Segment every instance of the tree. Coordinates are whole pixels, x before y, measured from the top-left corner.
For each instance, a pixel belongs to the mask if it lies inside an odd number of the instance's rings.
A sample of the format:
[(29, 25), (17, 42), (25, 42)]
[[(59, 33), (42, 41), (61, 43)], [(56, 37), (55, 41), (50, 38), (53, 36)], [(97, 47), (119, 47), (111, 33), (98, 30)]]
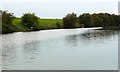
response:
[(83, 23), (85, 27), (89, 27), (94, 26), (93, 21), (93, 20), (92, 16), (88, 13), (85, 13), (79, 16), (79, 21), (82, 25)]
[(73, 28), (77, 27), (76, 23), (77, 25), (77, 15), (74, 13), (70, 14), (68, 14), (63, 18), (63, 22), (64, 28)]
[(2, 33), (9, 33), (14, 31), (15, 30), (15, 26), (13, 25), (12, 24), (13, 19), (15, 18), (13, 14), (14, 13), (10, 13), (7, 11), (2, 11)]
[(98, 27), (102, 26), (102, 23), (103, 19), (101, 18), (96, 14), (92, 14), (93, 22), (94, 25), (92, 26)]
[(33, 30), (39, 30), (38, 25), (38, 20), (39, 18), (33, 13), (27, 13), (23, 15), (22, 18), (22, 24), (27, 27), (32, 29)]

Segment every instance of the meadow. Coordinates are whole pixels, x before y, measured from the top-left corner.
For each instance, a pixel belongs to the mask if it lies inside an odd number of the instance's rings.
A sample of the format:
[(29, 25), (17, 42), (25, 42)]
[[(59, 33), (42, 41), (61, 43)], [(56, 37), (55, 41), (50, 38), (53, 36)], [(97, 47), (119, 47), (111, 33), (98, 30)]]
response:
[[(38, 28), (41, 30), (56, 29), (63, 28), (63, 23), (62, 19), (42, 19), (44, 18), (37, 20), (39, 21)], [(31, 31), (31, 29), (27, 27), (26, 28), (23, 24), (22, 26), (21, 18), (15, 18), (12, 22), (12, 23), (16, 28), (14, 29), (18, 29), (15, 31)]]

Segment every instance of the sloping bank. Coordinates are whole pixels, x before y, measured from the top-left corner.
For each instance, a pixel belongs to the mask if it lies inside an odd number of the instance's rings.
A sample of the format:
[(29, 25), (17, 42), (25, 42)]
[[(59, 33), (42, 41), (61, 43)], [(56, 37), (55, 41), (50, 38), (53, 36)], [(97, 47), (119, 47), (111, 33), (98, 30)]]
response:
[(12, 22), (12, 24), (7, 26), (7, 29), (5, 25), (5, 28), (3, 25), (2, 28), (3, 26), (2, 31), (3, 29), (2, 34), (6, 34), (16, 32), (25, 32), (36, 31), (43, 30), (56, 29), (62, 29), (63, 28), (63, 24), (62, 19), (38, 19), (38, 25), (37, 26), (38, 30), (32, 30), (31, 28), (24, 26), (22, 22), (21, 23), (21, 18), (15, 18)]

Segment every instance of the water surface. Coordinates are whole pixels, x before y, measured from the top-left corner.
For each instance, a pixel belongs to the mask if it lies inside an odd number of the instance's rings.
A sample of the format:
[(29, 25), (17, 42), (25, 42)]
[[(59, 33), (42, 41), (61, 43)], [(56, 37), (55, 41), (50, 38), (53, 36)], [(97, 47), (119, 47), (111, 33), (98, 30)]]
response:
[(50, 30), (41, 31), (33, 32), (20, 32), (11, 34), (1, 35), (2, 39), (3, 46), (2, 53), (2, 69), (5, 70), (117, 70), (118, 68), (118, 32), (114, 31), (93, 30), (95, 28), (88, 28), (86, 29), (70, 29)]

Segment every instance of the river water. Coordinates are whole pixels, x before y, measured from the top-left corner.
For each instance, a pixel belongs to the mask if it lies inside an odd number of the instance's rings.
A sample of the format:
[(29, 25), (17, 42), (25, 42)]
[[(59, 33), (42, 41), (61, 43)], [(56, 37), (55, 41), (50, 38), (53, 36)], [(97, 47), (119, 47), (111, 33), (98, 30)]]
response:
[(32, 32), (20, 32), (9, 34), (0, 35), (1, 38), (2, 36), (2, 69), (5, 70), (117, 70), (118, 68), (118, 32), (114, 31), (95, 30), (93, 30), (97, 28), (81, 28), (83, 29), (77, 28), (79, 29), (65, 29), (51, 30), (47, 30)]

